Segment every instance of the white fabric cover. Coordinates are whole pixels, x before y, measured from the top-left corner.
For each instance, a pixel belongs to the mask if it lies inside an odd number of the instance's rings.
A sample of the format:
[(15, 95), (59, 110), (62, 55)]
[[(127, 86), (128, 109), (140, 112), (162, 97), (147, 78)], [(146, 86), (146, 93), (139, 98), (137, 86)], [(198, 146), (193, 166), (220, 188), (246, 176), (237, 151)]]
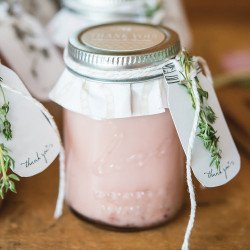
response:
[(50, 98), (55, 102), (67, 109), (95, 119), (100, 119), (123, 118), (127, 117), (151, 115), (165, 112), (165, 109), (168, 108), (167, 101), (167, 84), (162, 77), (157, 79), (133, 84), (123, 83), (105, 83), (97, 82), (80, 77), (70, 72), (66, 68), (63, 74), (50, 94)]

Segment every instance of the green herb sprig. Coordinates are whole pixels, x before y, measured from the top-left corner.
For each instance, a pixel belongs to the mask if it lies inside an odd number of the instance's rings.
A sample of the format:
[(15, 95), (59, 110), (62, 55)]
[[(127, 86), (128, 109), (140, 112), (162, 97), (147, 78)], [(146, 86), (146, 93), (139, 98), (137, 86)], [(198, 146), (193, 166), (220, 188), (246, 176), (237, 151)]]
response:
[[(4, 103), (0, 108), (0, 124), (1, 122), (0, 130), (1, 128), (0, 132), (2, 132), (4, 136), (7, 140), (11, 140), (12, 139), (12, 135), (11, 124), (8, 119), (7, 117), (9, 110), (9, 103), (6, 99), (4, 92), (1, 85), (0, 86), (0, 91), (2, 95)], [(0, 79), (0, 85), (2, 81), (2, 80), (1, 76)]]
[(145, 5), (145, 13), (146, 17), (151, 18), (154, 16), (157, 11), (161, 9), (162, 5), (161, 3), (156, 4), (158, 5), (152, 6), (148, 4)]
[(8, 171), (12, 169), (10, 168), (14, 168), (15, 162), (11, 157), (10, 154), (10, 150), (2, 144), (0, 144), (0, 172), (2, 175), (0, 181), (0, 196), (3, 200), (5, 195), (9, 190), (15, 193), (16, 193), (16, 190), (14, 181), (18, 181), (20, 180), (17, 175), (16, 175), (12, 173), (8, 174)]
[[(221, 155), (221, 151), (218, 144), (219, 138), (216, 131), (213, 126), (217, 118), (212, 108), (208, 105), (207, 101), (209, 97), (208, 92), (204, 90), (200, 84), (198, 77), (194, 77), (196, 82), (200, 100), (201, 104), (201, 110), (200, 110), (198, 126), (199, 131), (197, 135), (203, 142), (203, 144), (208, 151), (210, 152), (211, 158), (210, 166), (215, 166), (220, 171)], [(189, 94), (191, 96), (193, 108), (196, 108), (196, 104), (195, 97), (192, 87), (192, 81), (190, 77), (191, 70), (195, 67), (193, 59), (187, 51), (182, 51), (180, 55), (180, 63), (184, 70), (184, 73), (181, 72), (184, 78), (183, 85), (186, 87)]]
[[(5, 194), (9, 191), (16, 193), (15, 182), (13, 181), (19, 181), (19, 180), (18, 176), (13, 173), (12, 173), (11, 169), (13, 169), (15, 165), (15, 161), (14, 160), (10, 155), (10, 151), (3, 143), (1, 144), (0, 145), (0, 198), (4, 199)], [(0, 109), (0, 131), (3, 135), (6, 140), (11, 140), (12, 138), (12, 133), (11, 124), (9, 121), (7, 116), (9, 111), (9, 103), (6, 99), (4, 92), (1, 85), (0, 86), (0, 92), (1, 92), (4, 103)], [(1, 76), (0, 79), (0, 85), (2, 81), (2, 80)]]

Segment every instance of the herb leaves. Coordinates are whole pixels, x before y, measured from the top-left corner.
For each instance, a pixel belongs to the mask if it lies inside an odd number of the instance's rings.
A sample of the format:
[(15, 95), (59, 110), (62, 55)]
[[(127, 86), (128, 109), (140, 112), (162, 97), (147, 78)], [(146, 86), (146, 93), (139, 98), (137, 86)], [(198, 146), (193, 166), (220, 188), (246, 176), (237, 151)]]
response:
[[(219, 171), (220, 169), (221, 155), (221, 151), (218, 144), (219, 138), (216, 131), (213, 126), (217, 118), (212, 108), (208, 105), (207, 101), (209, 97), (208, 92), (204, 90), (200, 84), (198, 77), (193, 78), (196, 82), (199, 95), (201, 104), (201, 110), (199, 116), (199, 122), (198, 127), (199, 131), (197, 135), (203, 142), (204, 147), (210, 152), (211, 158), (210, 166), (215, 166)], [(191, 97), (193, 106), (195, 109), (196, 105), (195, 96), (192, 89), (192, 80), (190, 77), (191, 70), (195, 68), (193, 59), (187, 51), (182, 51), (180, 57), (180, 63), (184, 70), (183, 76), (184, 78), (183, 84), (187, 89), (188, 92)]]
[[(3, 199), (5, 195), (9, 190), (15, 193), (16, 193), (15, 182), (13, 181), (19, 181), (19, 180), (18, 176), (12, 173), (10, 169), (13, 169), (15, 165), (15, 161), (14, 160), (10, 155), (10, 151), (3, 143), (1, 144), (0, 145), (0, 198), (2, 198)], [(0, 131), (3, 135), (6, 140), (11, 140), (12, 138), (12, 133), (11, 124), (9, 121), (7, 116), (9, 111), (9, 103), (6, 99), (4, 92), (1, 85), (2, 79), (0, 76), (0, 91), (4, 102), (1, 108), (0, 109)]]
[(161, 3), (156, 4), (158, 5), (152, 6), (148, 4), (145, 5), (145, 13), (146, 17), (151, 18), (155, 15), (155, 13), (161, 9), (162, 5)]

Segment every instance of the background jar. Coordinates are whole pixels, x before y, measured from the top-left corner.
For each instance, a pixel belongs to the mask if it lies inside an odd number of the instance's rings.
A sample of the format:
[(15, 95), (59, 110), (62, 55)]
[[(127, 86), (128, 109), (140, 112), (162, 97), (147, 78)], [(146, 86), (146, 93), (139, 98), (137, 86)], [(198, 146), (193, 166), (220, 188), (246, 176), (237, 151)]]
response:
[(92, 1), (86, 0), (61, 0), (62, 8), (50, 23), (48, 27), (49, 34), (56, 45), (61, 48), (65, 47), (71, 34), (76, 31), (91, 26), (104, 23), (120, 21), (129, 21), (144, 22), (154, 24), (163, 24), (177, 31), (186, 47), (190, 47), (191, 41), (190, 32), (185, 13), (181, 0), (96, 0)]
[(176, 55), (181, 48), (177, 34), (173, 31), (163, 27), (134, 23), (115, 23), (97, 26), (78, 32), (70, 38), (69, 45), (65, 52), (65, 61), (67, 68), (56, 86), (50, 95), (53, 100), (64, 107), (64, 140), (66, 152), (66, 198), (69, 205), (77, 214), (92, 221), (119, 228), (134, 229), (142, 229), (165, 223), (175, 216), (182, 205), (185, 185), (184, 156), (171, 116), (167, 108), (167, 98), (166, 87), (162, 74), (162, 66), (166, 60)]

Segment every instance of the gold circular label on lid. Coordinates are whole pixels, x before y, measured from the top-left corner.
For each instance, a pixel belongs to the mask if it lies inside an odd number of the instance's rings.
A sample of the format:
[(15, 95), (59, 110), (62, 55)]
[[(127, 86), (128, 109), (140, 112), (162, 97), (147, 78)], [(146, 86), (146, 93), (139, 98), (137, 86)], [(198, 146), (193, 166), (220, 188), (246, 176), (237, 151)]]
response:
[(122, 23), (117, 25), (106, 25), (98, 26), (88, 30), (81, 34), (79, 38), (80, 42), (87, 46), (97, 50), (119, 52), (130, 52), (150, 49), (160, 44), (164, 41), (168, 40), (167, 34), (161, 30), (154, 27), (145, 25), (137, 24), (126, 23)]

